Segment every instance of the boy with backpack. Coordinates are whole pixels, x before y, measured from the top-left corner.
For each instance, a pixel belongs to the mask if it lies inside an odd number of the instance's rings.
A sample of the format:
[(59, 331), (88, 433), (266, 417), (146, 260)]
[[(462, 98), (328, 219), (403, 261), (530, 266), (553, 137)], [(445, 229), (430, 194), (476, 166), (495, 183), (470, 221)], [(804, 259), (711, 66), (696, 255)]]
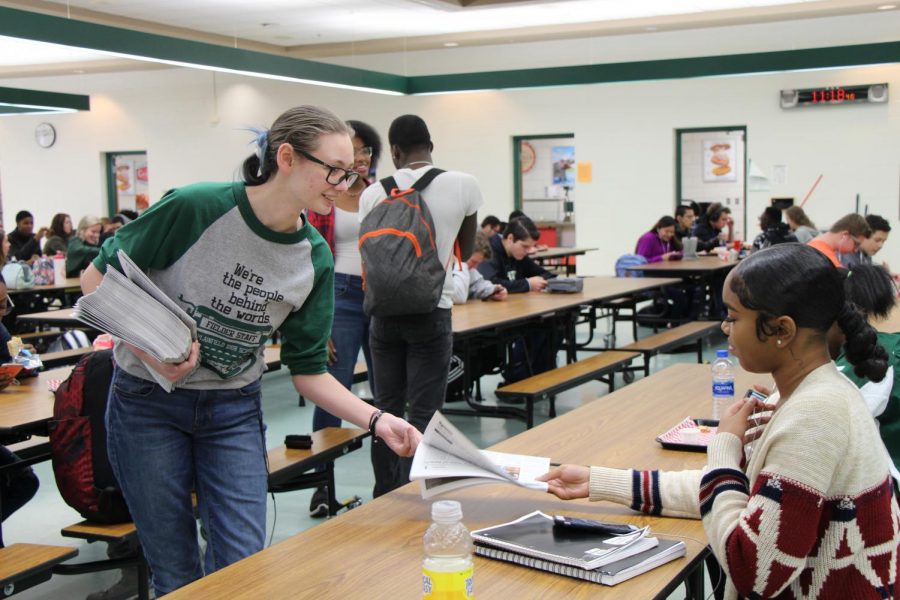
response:
[[(453, 287), (450, 269), (454, 244), (458, 239), (462, 261), (470, 256), (477, 223), (477, 211), (483, 201), (476, 179), (470, 175), (450, 170), (433, 174), (432, 142), (426, 123), (417, 115), (403, 115), (392, 122), (388, 134), (392, 160), (397, 170), (391, 183), (385, 180), (366, 189), (360, 199), (360, 240), (366, 295), (365, 308), (370, 317), (370, 347), (374, 365), (375, 404), (378, 409), (400, 417), (409, 405), (408, 421), (422, 432), (434, 412), (443, 406), (452, 346), (451, 300)], [(380, 496), (408, 482), (412, 458), (399, 458), (379, 440), (375, 439), (372, 446), (372, 460), (376, 480), (374, 496)], [(400, 222), (391, 226), (391, 217), (383, 213), (387, 210), (408, 214), (410, 209), (431, 216), (423, 219), (432, 235), (420, 240), (422, 221), (398, 233)], [(391, 290), (377, 284), (392, 274), (407, 270), (411, 273), (428, 272), (437, 283), (432, 290), (427, 281), (413, 285), (398, 283)], [(429, 289), (433, 296), (427, 306), (414, 306), (406, 298), (415, 292)], [(398, 194), (413, 187), (422, 177), (433, 177), (424, 189), (412, 194)], [(414, 248), (430, 261), (404, 269), (401, 264), (415, 265)], [(387, 263), (380, 245), (393, 245), (396, 252)], [(401, 237), (409, 240), (408, 246), (401, 245)], [(398, 193), (384, 188), (397, 187)]]

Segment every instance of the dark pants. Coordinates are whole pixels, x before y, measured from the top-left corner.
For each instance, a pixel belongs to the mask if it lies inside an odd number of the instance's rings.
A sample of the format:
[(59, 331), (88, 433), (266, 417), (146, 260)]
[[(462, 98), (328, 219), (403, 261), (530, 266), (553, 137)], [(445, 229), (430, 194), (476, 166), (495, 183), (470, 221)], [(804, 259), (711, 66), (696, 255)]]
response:
[[(408, 411), (407, 420), (420, 431), (424, 431), (433, 414), (442, 407), (446, 390), (452, 345), (451, 310), (436, 309), (429, 314), (388, 317), (373, 317), (370, 324), (369, 341), (374, 367), (375, 406), (400, 418)], [(377, 438), (373, 443), (371, 457), (376, 481), (373, 496), (378, 497), (408, 482), (412, 459), (399, 457)]]
[[(39, 481), (30, 466), (23, 466), (19, 468), (4, 469), (0, 474), (0, 521), (5, 521), (8, 517), (25, 504), (34, 496), (39, 486)], [(19, 462), (19, 458), (5, 447), (0, 445), (0, 468)], [(0, 529), (0, 548), (4, 547), (2, 535), (2, 529)]]

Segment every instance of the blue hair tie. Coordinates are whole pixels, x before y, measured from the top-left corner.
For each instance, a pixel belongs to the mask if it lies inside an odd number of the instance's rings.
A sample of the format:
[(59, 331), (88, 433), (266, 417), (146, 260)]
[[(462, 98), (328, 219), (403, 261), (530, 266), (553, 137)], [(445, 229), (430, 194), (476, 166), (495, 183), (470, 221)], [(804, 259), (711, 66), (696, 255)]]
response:
[(260, 164), (260, 172), (262, 172), (263, 165), (265, 161), (265, 157), (267, 152), (268, 142), (268, 130), (250, 127), (249, 130), (255, 134), (255, 139), (251, 143), (255, 143), (257, 146), (256, 154)]

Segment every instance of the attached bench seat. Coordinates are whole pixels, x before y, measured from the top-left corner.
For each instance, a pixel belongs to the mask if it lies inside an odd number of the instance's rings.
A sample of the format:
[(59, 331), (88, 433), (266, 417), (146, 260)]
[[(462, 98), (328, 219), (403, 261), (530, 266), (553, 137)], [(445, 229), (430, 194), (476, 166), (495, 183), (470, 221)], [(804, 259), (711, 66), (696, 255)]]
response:
[(555, 417), (555, 395), (592, 380), (599, 380), (607, 382), (610, 391), (614, 390), (614, 372), (624, 368), (634, 359), (640, 356), (640, 352), (615, 350), (603, 352), (585, 359), (556, 368), (499, 388), (494, 392), (499, 399), (510, 399), (523, 398), (526, 402), (525, 420), (527, 428), (533, 427), (533, 406), (536, 399), (548, 398), (550, 402), (550, 417)]
[(64, 561), (75, 557), (78, 553), (78, 549), (69, 547), (21, 543), (17, 543), (0, 549), (0, 598), (6, 598), (50, 579), (55, 566)]
[(646, 377), (650, 375), (649, 361), (652, 356), (664, 352), (670, 351), (691, 343), (695, 343), (699, 363), (702, 363), (702, 340), (720, 329), (720, 321), (693, 321), (661, 332), (622, 347), (621, 350), (641, 352), (644, 356), (644, 372)]
[[(355, 428), (326, 428), (311, 434), (313, 445), (309, 450), (289, 449), (282, 445), (268, 451), (269, 479), (269, 491), (273, 493), (327, 486), (330, 504), (329, 514), (334, 515), (341, 506), (335, 499), (334, 460), (343, 455), (362, 447), (363, 440), (370, 435), (368, 431)], [(106, 524), (87, 521), (82, 521), (62, 529), (62, 536), (83, 539), (89, 541), (120, 542), (132, 539), (138, 534), (133, 523)], [(139, 585), (147, 580), (146, 564), (141, 555), (119, 559), (112, 559), (79, 564), (58, 565), (54, 572), (61, 574), (75, 574), (133, 566), (140, 568)], [(148, 592), (139, 589), (139, 599), (146, 600)], [(320, 466), (324, 471), (316, 471)]]

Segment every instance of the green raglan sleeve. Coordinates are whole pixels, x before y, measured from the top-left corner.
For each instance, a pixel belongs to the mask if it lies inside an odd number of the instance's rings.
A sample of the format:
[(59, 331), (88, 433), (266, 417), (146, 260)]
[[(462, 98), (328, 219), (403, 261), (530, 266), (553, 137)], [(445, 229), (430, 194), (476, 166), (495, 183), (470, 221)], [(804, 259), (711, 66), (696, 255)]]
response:
[(332, 255), (323, 238), (316, 232), (311, 235), (313, 239), (313, 250), (312, 255), (315, 274), (313, 289), (300, 309), (294, 312), (287, 318), (279, 329), (283, 336), (281, 360), (288, 368), (292, 375), (313, 375), (326, 373), (328, 359), (327, 342), (331, 333), (334, 310), (334, 268)]
[(121, 269), (116, 252), (121, 248), (144, 271), (152, 269), (164, 269), (177, 261), (202, 234), (211, 223), (236, 205), (230, 185), (216, 184), (197, 184), (174, 190), (147, 210), (136, 220), (125, 225), (103, 244), (99, 254), (91, 263), (103, 274), (108, 265)]

